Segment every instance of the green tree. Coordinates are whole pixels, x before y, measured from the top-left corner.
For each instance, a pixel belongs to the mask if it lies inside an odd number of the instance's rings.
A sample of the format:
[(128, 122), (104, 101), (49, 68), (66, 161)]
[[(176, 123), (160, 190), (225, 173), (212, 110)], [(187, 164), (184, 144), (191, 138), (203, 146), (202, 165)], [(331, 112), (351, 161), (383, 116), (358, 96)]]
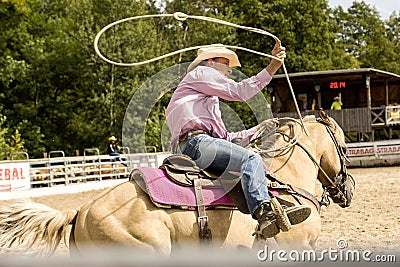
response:
[[(104, 154), (108, 136), (115, 135), (121, 140), (124, 118), (137, 127), (146, 126), (146, 144), (162, 149), (160, 137), (165, 130), (164, 110), (173, 91), (167, 92), (152, 109), (146, 121), (127, 110), (128, 105), (137, 90), (153, 75), (173, 65), (192, 61), (196, 54), (192, 51), (149, 64), (130, 68), (113, 66), (100, 59), (93, 50), (93, 40), (100, 29), (116, 20), (138, 15), (181, 12), (212, 17), (247, 26), (263, 29), (277, 35), (287, 49), (286, 66), (289, 72), (366, 67), (372, 67), (400, 73), (400, 45), (399, 14), (394, 13), (386, 22), (381, 21), (376, 10), (363, 2), (356, 2), (346, 11), (340, 7), (330, 10), (326, 1), (281, 0), (277, 1), (245, 0), (238, 1), (218, 0), (195, 1), (181, 0), (164, 1), (96, 0), (1, 0), (0, 5), (0, 103), (2, 117), (0, 145), (23, 146), (29, 153), (30, 157), (41, 157), (44, 151), (63, 150), (69, 156), (75, 149), (98, 147)], [(226, 26), (190, 19), (181, 22), (169, 17), (130, 21), (111, 28), (100, 38), (99, 47), (104, 55), (117, 62), (137, 62), (152, 58), (186, 47), (216, 43), (242, 46), (269, 54), (275, 42), (272, 38)], [(243, 66), (240, 70), (249, 76), (255, 74), (268, 64), (270, 59), (237, 50)], [(230, 109), (234, 109), (248, 128), (257, 123), (247, 103), (228, 103)], [(134, 108), (139, 112), (148, 109), (147, 105), (155, 92), (160, 93), (160, 87), (167, 86), (162, 82), (149, 82), (149, 92), (143, 96)], [(225, 115), (228, 120), (235, 120), (235, 116), (228, 111)]]
[(21, 139), (21, 135), (17, 128), (13, 134), (9, 134), (9, 129), (5, 127), (6, 117), (0, 113), (0, 148), (1, 146), (0, 155), (0, 160), (5, 160), (13, 158), (14, 159), (24, 159), (25, 157), (18, 154), (25, 151), (26, 153), (26, 149), (24, 147), (24, 140)]
[(2, 160), (7, 159), (6, 142), (5, 134), (6, 135), (8, 131), (8, 130), (9, 129), (5, 128), (4, 123), (6, 119), (5, 116), (4, 116), (0, 114), (0, 147), (2, 148), (0, 151), (0, 160)]
[(25, 157), (20, 154), (21, 153), (26, 152), (26, 150), (24, 147), (24, 140), (21, 139), (21, 135), (18, 130), (14, 130), (16, 131), (10, 136), (8, 143), (6, 143), (6, 152), (8, 156), (8, 158), (17, 159), (26, 159)]
[[(92, 1), (86, 0), (72, 1), (31, 0), (23, 3), (23, 8), (16, 8), (15, 3), (3, 2), (0, 11), (7, 15), (11, 20), (1, 19), (3, 35), (7, 37), (1, 44), (5, 48), (1, 52), (0, 70), (1, 76), (1, 87), (5, 93), (4, 112), (9, 119), (8, 126), (12, 128), (18, 128), (27, 140), (28, 151), (35, 157), (41, 157), (44, 145), (46, 150), (64, 150), (69, 155), (74, 150), (100, 146), (105, 148), (106, 137), (111, 134), (119, 135), (126, 106), (136, 87), (151, 73), (162, 67), (162, 62), (140, 68), (125, 68), (112, 66), (100, 60), (94, 52), (93, 45), (94, 36), (102, 27), (115, 20), (147, 12), (145, 1)], [(129, 23), (113, 28), (101, 41), (102, 51), (113, 60), (131, 62), (143, 60), (156, 55), (164, 48), (162, 40), (157, 40), (152, 21), (145, 23)]]
[[(33, 44), (32, 36), (29, 30), (29, 19), (33, 14), (30, 7), (31, 1), (0, 1), (0, 22), (2, 39), (0, 39), (0, 86), (1, 90), (0, 99), (0, 106), (3, 108), (2, 113), (8, 117), (7, 121), (4, 119), (2, 123), (3, 130), (2, 135), (3, 141), (7, 145), (2, 145), (2, 148), (6, 150), (8, 154), (1, 157), (6, 158), (10, 156), (10, 150), (19, 151), (24, 143), (28, 150), (37, 148), (32, 147), (30, 142), (26, 142), (27, 138), (33, 141), (37, 144), (40, 143), (40, 131), (33, 133), (27, 129), (34, 125), (36, 113), (33, 103), (30, 99), (30, 90), (25, 86), (30, 84), (32, 67), (24, 55), (27, 53), (33, 53), (29, 49)], [(24, 119), (30, 122), (19, 127), (16, 126)], [(14, 132), (14, 134), (7, 134), (10, 132)], [(21, 136), (22, 131), (26, 133)]]
[(388, 54), (380, 55), (387, 57), (387, 63), (383, 69), (395, 73), (400, 74), (400, 11), (398, 12), (393, 12), (389, 18), (386, 22), (386, 36), (389, 41), (390, 45), (393, 46), (393, 50)]
[(348, 8), (347, 12), (340, 7), (333, 10), (333, 21), (335, 22), (337, 33), (337, 43), (338, 47), (354, 57), (360, 63), (360, 67), (371, 67), (379, 69), (387, 70), (391, 69), (392, 59), (394, 55), (394, 45), (387, 36), (387, 30), (383, 21), (380, 19), (378, 11), (363, 1), (359, 2), (354, 1), (352, 5)]
[[(166, 66), (166, 61), (162, 61), (137, 67), (122, 67), (111, 65), (101, 60), (94, 52), (93, 41), (98, 31), (108, 24), (117, 20), (147, 13), (147, 7), (144, 1), (105, 1), (88, 1), (89, 8), (82, 9), (79, 5), (71, 10), (71, 17), (77, 18), (76, 25), (84, 24), (89, 26), (82, 28), (78, 27), (74, 32), (75, 38), (84, 41), (80, 42), (85, 45), (84, 50), (88, 51), (87, 60), (91, 66), (90, 72), (85, 72), (91, 84), (85, 86), (91, 95), (87, 100), (87, 106), (82, 113), (84, 120), (78, 117), (73, 119), (82, 131), (82, 138), (87, 139), (96, 147), (100, 146), (101, 150), (105, 152), (107, 136), (114, 135), (120, 137), (122, 129), (122, 124), (128, 104), (136, 89), (149, 77)], [(123, 23), (109, 29), (99, 40), (99, 48), (102, 54), (113, 61), (127, 63), (143, 61), (164, 54), (168, 48), (161, 36), (157, 34), (158, 21), (154, 19), (135, 20)], [(92, 12), (88, 17), (88, 9)], [(104, 10), (109, 10), (105, 14)]]
[[(237, 5), (233, 6), (234, 12), (239, 19), (242, 20), (241, 24), (263, 29), (275, 35), (282, 41), (282, 45), (286, 47), (287, 51), (287, 57), (285, 60), (285, 64), (289, 72), (298, 72), (319, 70), (336, 69), (347, 67), (354, 67), (354, 61), (343, 51), (336, 49), (336, 45), (335, 41), (336, 35), (332, 28), (329, 17), (329, 10), (327, 1), (312, 0), (312, 1), (293, 0), (271, 1), (245, 0), (247, 1), (237, 1)], [(249, 47), (262, 52), (270, 53), (275, 41), (269, 37), (241, 32), (238, 37), (238, 43), (245, 47)], [(250, 54), (246, 53), (241, 55), (242, 60), (251, 66), (249, 73), (254, 73), (268, 64), (270, 59), (266, 58), (258, 58)], [(340, 62), (344, 58), (348, 59)]]

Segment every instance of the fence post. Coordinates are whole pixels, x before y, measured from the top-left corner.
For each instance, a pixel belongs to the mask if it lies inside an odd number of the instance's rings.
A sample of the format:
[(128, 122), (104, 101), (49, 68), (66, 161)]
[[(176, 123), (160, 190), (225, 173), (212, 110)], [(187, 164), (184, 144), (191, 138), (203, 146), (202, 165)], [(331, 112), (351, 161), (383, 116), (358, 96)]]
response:
[[(129, 167), (132, 166), (131, 161), (131, 155), (130, 148), (125, 146), (123, 148), (122, 146), (122, 151), (125, 156), (124, 157), (126, 160), (127, 164)], [(122, 160), (122, 155), (121, 158)]]
[(20, 154), (25, 155), (26, 158), (29, 162), (29, 156), (27, 152), (13, 152), (11, 155), (11, 161), (14, 161), (14, 155), (22, 155)]
[(64, 183), (66, 184), (68, 183), (67, 179), (68, 180), (65, 168), (65, 155), (64, 151), (58, 150), (60, 151), (50, 151), (48, 155), (48, 164), (50, 176), (50, 186), (51, 186), (55, 185), (53, 183), (54, 174), (50, 171), (51, 164), (50, 162), (52, 153), (53, 154), (61, 154), (63, 159), (63, 164), (64, 179)]
[[(85, 148), (84, 151), (84, 164), (85, 172), (85, 176), (87, 176), (86, 167), (86, 153), (89, 152), (94, 152), (94, 153), (97, 157), (99, 168), (99, 178), (100, 182), (102, 180), (101, 167), (101, 163), (99, 149), (97, 148)], [(87, 179), (87, 177), (85, 180), (86, 183)]]

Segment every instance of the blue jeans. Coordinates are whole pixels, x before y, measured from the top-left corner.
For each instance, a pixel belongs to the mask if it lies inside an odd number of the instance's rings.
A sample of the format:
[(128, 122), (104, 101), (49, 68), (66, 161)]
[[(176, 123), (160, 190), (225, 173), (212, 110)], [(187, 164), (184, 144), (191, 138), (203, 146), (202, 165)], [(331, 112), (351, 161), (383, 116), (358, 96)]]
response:
[(125, 162), (119, 157), (120, 155), (120, 153), (116, 152), (112, 152), (108, 154), (111, 156), (119, 156), (114, 159), (116, 159), (116, 160), (121, 162), (125, 167), (127, 167), (127, 163)]
[(240, 173), (241, 183), (249, 210), (253, 214), (256, 209), (263, 203), (270, 201), (267, 186), (267, 181), (264, 170), (264, 165), (261, 156), (240, 146), (223, 139), (215, 138), (205, 134), (200, 134), (188, 137), (178, 149), (177, 153), (185, 154), (192, 158), (201, 169), (206, 169), (218, 173), (222, 179), (229, 176), (225, 171), (232, 171)]

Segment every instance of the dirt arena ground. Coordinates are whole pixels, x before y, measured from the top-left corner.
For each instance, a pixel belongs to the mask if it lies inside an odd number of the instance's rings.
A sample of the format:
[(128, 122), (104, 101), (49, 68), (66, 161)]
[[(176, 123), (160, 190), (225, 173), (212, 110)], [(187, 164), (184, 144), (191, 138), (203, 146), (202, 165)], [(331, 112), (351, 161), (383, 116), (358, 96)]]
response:
[(369, 250), (376, 252), (380, 252), (391, 253), (400, 252), (400, 230), (399, 226), (400, 222), (400, 167), (386, 167), (384, 168), (366, 168), (348, 169), (356, 181), (356, 188), (355, 193), (351, 207), (343, 209), (333, 203), (329, 208), (324, 207), (321, 214), (322, 220), (322, 232), (318, 244), (319, 248), (336, 247), (337, 242), (343, 239), (347, 241), (348, 249)]
[[(356, 180), (356, 189), (352, 205), (350, 208), (343, 209), (334, 204), (329, 207), (323, 207), (321, 214), (322, 218), (322, 232), (318, 244), (318, 249), (337, 248), (337, 242), (347, 242), (347, 248), (353, 250), (370, 250), (374, 252), (395, 253), (400, 253), (400, 229), (399, 225), (400, 221), (400, 167), (386, 167), (384, 168), (358, 168), (349, 170)], [(34, 197), (33, 200), (47, 205), (59, 210), (75, 208), (84, 203), (88, 202), (104, 190), (94, 190), (82, 193), (54, 195), (50, 196)], [(61, 245), (55, 254), (60, 255), (68, 255), (68, 250), (65, 245)]]

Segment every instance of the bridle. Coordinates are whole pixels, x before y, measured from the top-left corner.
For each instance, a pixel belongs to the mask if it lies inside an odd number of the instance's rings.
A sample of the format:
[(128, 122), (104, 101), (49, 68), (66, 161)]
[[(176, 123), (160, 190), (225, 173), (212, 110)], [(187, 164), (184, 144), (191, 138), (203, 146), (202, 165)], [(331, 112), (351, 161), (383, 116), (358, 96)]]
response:
[[(265, 150), (257, 146), (255, 143), (263, 137), (267, 135), (265, 129), (260, 129), (258, 133), (255, 134), (255, 138), (250, 141), (251, 148), (256, 152), (265, 157), (278, 157), (287, 154), (294, 146), (298, 146), (306, 153), (309, 158), (316, 166), (329, 184), (327, 185), (322, 185), (323, 189), (322, 198), (319, 205), (330, 206), (330, 198), (341, 207), (346, 207), (350, 206), (355, 184), (354, 178), (347, 172), (347, 163), (349, 161), (346, 155), (346, 148), (341, 146), (335, 136), (336, 129), (337, 127), (332, 128), (333, 124), (326, 115), (320, 113), (321, 118), (316, 119), (316, 122), (323, 124), (335, 146), (337, 154), (339, 158), (341, 167), (340, 171), (334, 177), (330, 177), (322, 167), (320, 164), (308, 150), (308, 149), (299, 142), (299, 134), (290, 135), (283, 131), (276, 130), (275, 132), (283, 136), (287, 143), (287, 144), (281, 147), (273, 149)], [(290, 118), (289, 120), (293, 122), (297, 122), (297, 119)], [(274, 155), (270, 156), (272, 152)], [(287, 120), (289, 118), (283, 118)]]
[(336, 126), (333, 130), (331, 126), (332, 124), (328, 119), (320, 118), (316, 121), (324, 125), (335, 146), (340, 161), (341, 167), (340, 171), (331, 179), (318, 164), (319, 168), (324, 175), (327, 180), (330, 184), (328, 185), (323, 185), (323, 192), (321, 202), (320, 200), (321, 205), (329, 206), (330, 202), (329, 197), (336, 203), (337, 203), (342, 207), (346, 207), (350, 206), (353, 193), (353, 189), (355, 188), (355, 181), (353, 177), (347, 172), (347, 163), (350, 162), (346, 154), (346, 148), (340, 145), (338, 141), (335, 137)]

